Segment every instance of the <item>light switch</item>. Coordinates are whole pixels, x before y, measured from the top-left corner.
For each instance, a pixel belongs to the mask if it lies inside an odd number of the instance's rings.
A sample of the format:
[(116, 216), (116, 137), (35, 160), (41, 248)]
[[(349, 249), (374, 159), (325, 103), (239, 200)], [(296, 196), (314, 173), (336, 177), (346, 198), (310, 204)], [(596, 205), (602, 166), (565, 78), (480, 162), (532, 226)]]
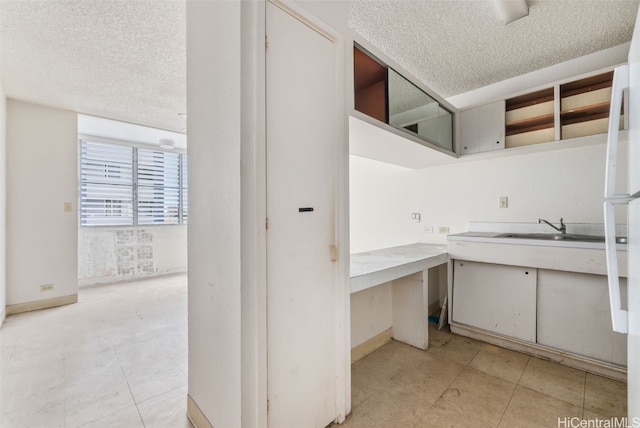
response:
[(72, 210), (72, 203), (70, 202), (64, 202), (64, 212), (71, 212)]
[(500, 196), (499, 199), (499, 208), (508, 208), (508, 197), (506, 196)]

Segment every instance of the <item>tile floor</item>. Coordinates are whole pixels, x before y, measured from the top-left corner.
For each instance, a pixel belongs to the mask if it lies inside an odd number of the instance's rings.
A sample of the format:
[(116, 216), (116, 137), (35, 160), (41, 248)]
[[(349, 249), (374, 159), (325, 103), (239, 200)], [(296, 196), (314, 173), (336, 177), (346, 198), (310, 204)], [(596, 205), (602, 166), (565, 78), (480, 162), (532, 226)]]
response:
[(186, 274), (134, 282), (80, 288), (79, 303), (61, 307), (9, 316), (0, 330), (0, 428), (102, 427), (115, 428), (159, 427), (174, 428), (191, 427), (186, 416), (187, 372), (187, 303)]
[[(392, 341), (356, 363), (352, 367), (352, 413), (342, 427), (349, 428), (400, 427), (404, 428), (453, 427), (530, 427), (535, 428), (569, 426), (572, 417), (580, 418), (575, 422), (626, 416), (626, 384), (470, 339), (437, 330), (430, 325), (430, 348), (424, 352), (398, 342)], [(558, 423), (559, 417), (568, 422), (564, 425)]]
[[(0, 331), (0, 428), (52, 428), (56, 427), (127, 428), (148, 427), (191, 428), (186, 416), (187, 372), (187, 329), (186, 275), (80, 289), (80, 303), (8, 317)], [(353, 411), (343, 426), (347, 428), (506, 427), (558, 427), (558, 417), (578, 417), (586, 420), (624, 415), (626, 411), (626, 388), (625, 384), (444, 332), (431, 328), (430, 349), (426, 352), (392, 341), (352, 366), (352, 389)]]

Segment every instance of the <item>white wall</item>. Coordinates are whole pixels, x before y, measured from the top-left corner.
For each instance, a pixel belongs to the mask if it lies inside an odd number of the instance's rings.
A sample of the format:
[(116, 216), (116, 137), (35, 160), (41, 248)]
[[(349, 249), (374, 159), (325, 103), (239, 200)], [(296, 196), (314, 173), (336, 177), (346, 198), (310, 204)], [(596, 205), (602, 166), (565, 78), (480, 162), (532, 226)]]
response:
[(137, 279), (157, 275), (186, 272), (187, 268), (187, 225), (158, 225), (156, 226), (124, 227), (80, 227), (78, 231), (78, 282), (80, 286), (95, 284)]
[(392, 283), (388, 282), (383, 284), (351, 294), (351, 347), (353, 348), (361, 344), (392, 327)]
[(189, 267), (188, 271), (189, 293), (188, 305), (189, 317), (189, 364), (188, 395), (214, 427), (241, 427), (241, 263), (241, 181), (240, 161), (241, 139), (241, 2), (187, 2), (187, 97), (189, 148), (189, 192), (190, 212), (188, 234)]
[[(605, 145), (601, 144), (571, 149), (536, 153), (470, 162), (459, 160), (455, 164), (418, 170), (411, 170), (351, 155), (351, 253), (415, 242), (446, 243), (446, 235), (438, 233), (438, 226), (450, 227), (450, 234), (468, 231), (468, 222), (515, 222), (534, 223), (541, 217), (556, 223), (562, 216), (567, 223), (603, 223), (602, 210), (605, 162)], [(509, 207), (503, 210), (498, 207), (499, 196), (508, 196)], [(422, 221), (418, 224), (410, 219), (411, 212), (421, 212)], [(424, 233), (425, 226), (434, 226), (434, 233)], [(619, 218), (618, 222), (626, 222), (625, 218)]]
[[(23, 303), (77, 294), (77, 114), (72, 112), (9, 99), (7, 103), (7, 133), (6, 137), (7, 157), (7, 208), (6, 212), (7, 236), (7, 305)], [(39, 287), (44, 284), (54, 284), (54, 290), (41, 292)], [(72, 212), (64, 212), (64, 202), (72, 203)]]
[(5, 308), (6, 306), (6, 98), (1, 86), (0, 88), (0, 327), (4, 321), (6, 314)]

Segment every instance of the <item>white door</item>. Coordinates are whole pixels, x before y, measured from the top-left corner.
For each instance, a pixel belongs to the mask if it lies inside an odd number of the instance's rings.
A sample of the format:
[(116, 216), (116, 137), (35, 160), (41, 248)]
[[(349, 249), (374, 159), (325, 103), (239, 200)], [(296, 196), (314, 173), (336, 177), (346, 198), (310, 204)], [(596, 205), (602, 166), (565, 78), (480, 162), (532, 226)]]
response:
[(629, 421), (630, 425), (634, 419), (640, 423), (640, 199), (636, 199), (629, 204), (629, 212), (628, 277), (628, 341), (627, 348), (628, 354), (627, 358), (628, 368), (628, 398), (627, 396)]
[(325, 427), (336, 418), (337, 332), (336, 318), (337, 268), (332, 255), (336, 231), (336, 176), (337, 172), (335, 95), (335, 43), (280, 8), (268, 2), (266, 26), (268, 45), (266, 53), (267, 125), (267, 288), (268, 424), (270, 428)]

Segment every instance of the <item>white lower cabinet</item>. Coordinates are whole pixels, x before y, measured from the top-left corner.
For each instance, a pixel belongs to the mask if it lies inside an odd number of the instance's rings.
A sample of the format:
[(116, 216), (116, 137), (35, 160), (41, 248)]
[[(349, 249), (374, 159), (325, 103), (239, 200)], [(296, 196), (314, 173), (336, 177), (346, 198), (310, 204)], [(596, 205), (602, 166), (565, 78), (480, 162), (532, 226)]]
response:
[[(539, 269), (537, 301), (538, 310), (537, 327), (537, 340), (539, 344), (587, 357), (619, 365), (626, 366), (626, 335), (613, 332), (612, 327), (606, 276)], [(626, 297), (626, 278), (620, 278), (622, 285), (622, 295)]]
[(536, 269), (522, 267), (454, 260), (454, 272), (452, 317), (453, 321), (482, 329), (499, 334), (531, 342), (536, 342)]
[[(612, 331), (607, 280), (606, 275), (599, 275), (456, 260), (453, 259), (452, 322), (477, 328), (501, 335), (507, 338), (515, 338), (563, 352), (625, 367), (627, 360), (626, 336)], [(621, 278), (623, 307), (626, 307), (626, 278)]]

